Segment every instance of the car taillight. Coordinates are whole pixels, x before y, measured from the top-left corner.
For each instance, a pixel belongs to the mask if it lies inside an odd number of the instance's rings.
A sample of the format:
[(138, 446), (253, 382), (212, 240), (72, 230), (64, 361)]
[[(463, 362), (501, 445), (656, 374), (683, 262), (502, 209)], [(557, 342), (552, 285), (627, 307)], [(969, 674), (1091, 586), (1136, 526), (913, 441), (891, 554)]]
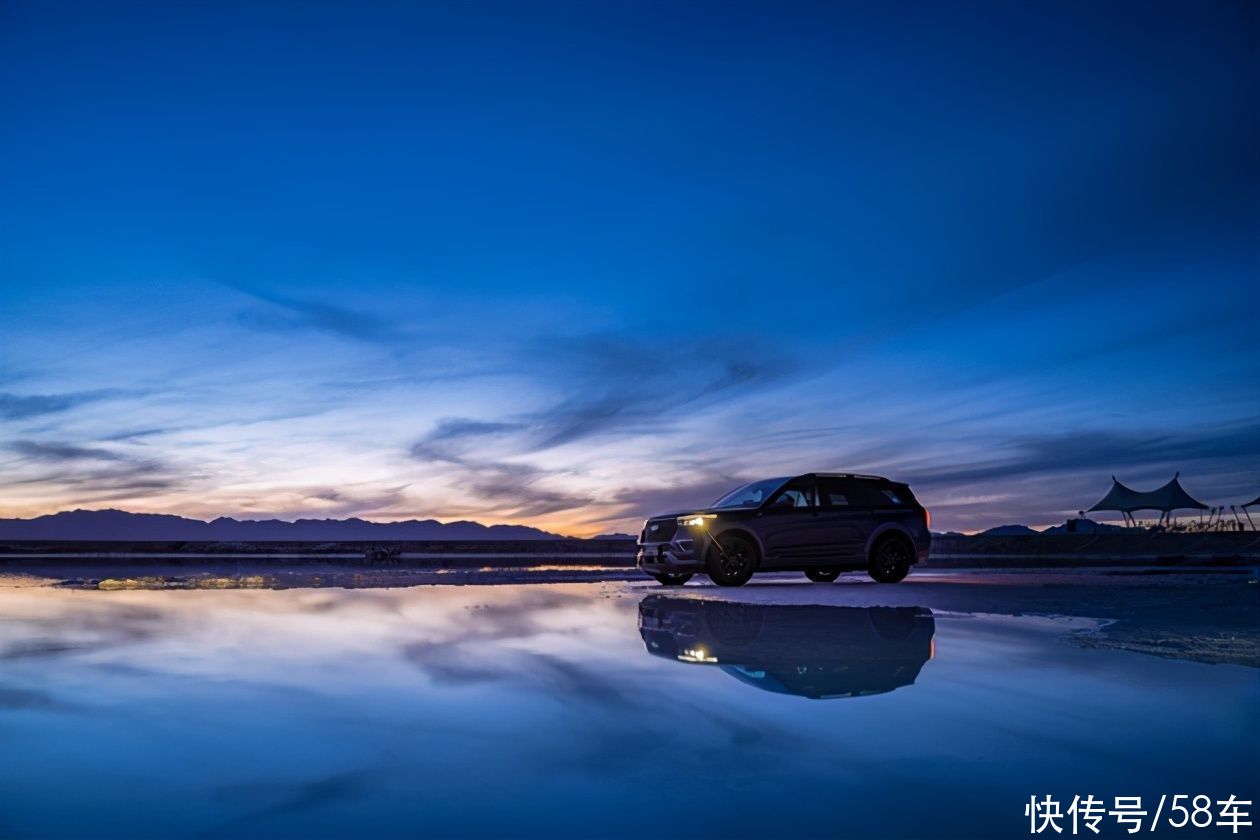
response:
[(925, 518), (925, 524), (926, 528), (930, 530), (932, 521), (931, 514), (929, 510), (925, 508), (924, 510)]

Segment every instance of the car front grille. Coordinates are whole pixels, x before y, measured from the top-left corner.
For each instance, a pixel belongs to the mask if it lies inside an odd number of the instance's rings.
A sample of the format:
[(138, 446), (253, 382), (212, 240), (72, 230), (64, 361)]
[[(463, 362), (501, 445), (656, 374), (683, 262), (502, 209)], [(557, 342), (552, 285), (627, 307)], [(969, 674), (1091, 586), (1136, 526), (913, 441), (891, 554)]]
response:
[(647, 522), (642, 535), (642, 542), (649, 543), (668, 541), (672, 539), (677, 530), (677, 521), (674, 517), (651, 520)]

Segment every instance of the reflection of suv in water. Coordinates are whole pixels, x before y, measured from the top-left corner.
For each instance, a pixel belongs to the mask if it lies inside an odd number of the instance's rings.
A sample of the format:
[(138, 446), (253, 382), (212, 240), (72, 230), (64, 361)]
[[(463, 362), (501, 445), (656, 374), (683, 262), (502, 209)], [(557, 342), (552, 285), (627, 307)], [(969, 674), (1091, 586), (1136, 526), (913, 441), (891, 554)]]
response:
[(681, 662), (716, 666), (739, 681), (764, 690), (818, 699), (879, 694), (913, 684), (925, 663), (934, 656), (934, 616), (924, 607), (836, 607), (832, 606), (751, 604), (649, 595), (639, 603), (639, 627), (646, 649), (653, 655)]
[(735, 489), (709, 507), (648, 518), (639, 540), (638, 567), (666, 585), (682, 585), (700, 570), (721, 586), (741, 586), (757, 571), (803, 571), (812, 582), (830, 582), (845, 570), (867, 570), (874, 580), (887, 583), (903, 580), (912, 565), (926, 558), (930, 541), (930, 515), (916, 500), (907, 485), (876, 476), (818, 473), (753, 481)]

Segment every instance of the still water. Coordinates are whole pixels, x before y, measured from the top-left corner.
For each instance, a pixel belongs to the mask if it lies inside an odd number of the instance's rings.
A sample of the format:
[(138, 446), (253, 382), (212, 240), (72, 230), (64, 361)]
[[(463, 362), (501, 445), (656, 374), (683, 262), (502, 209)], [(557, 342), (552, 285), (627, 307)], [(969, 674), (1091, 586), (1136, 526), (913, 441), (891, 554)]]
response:
[(846, 606), (839, 587), (764, 587), (733, 592), (609, 582), (593, 584), (449, 587), (374, 590), (95, 592), (40, 588), (0, 591), (0, 837), (487, 836), (835, 836), (1028, 836), (1023, 807), (1030, 795), (1255, 794), (1259, 695), (1256, 670), (1073, 646), (1071, 635), (1090, 629), (1088, 620), (946, 612), (926, 604), (893, 608)]

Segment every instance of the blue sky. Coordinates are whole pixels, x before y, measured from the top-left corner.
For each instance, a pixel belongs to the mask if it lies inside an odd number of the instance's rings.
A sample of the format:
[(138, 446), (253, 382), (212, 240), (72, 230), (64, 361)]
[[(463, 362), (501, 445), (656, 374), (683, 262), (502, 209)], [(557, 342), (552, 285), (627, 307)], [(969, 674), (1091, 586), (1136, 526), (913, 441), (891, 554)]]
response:
[(969, 530), (1010, 521), (1049, 524), (1101, 497), (1112, 473), (1141, 489), (1180, 471), (1188, 489), (1211, 504), (1245, 501), (1260, 492), (1260, 356), (1257, 352), (1257, 14), (1251, 3), (738, 4), (728, 3), (6, 3), (0, 13), (0, 515), (34, 515), (71, 507), (111, 507), (192, 515), (422, 517), (530, 523), (574, 534), (628, 528), (649, 511), (710, 501), (739, 479), (817, 469), (874, 470), (913, 482), (939, 527)]

